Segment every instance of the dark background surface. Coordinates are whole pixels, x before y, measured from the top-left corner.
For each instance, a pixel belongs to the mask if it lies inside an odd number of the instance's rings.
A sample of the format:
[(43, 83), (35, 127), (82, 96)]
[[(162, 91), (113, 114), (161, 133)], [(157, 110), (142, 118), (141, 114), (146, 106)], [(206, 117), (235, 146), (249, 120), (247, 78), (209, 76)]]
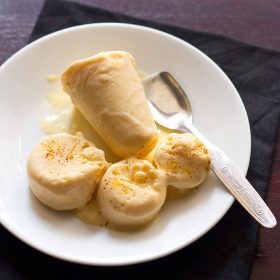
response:
[[(260, 1), (262, 0), (249, 0), (245, 1), (239, 0), (211, 0), (201, 1), (189, 0), (185, 1), (181, 0), (145, 0), (133, 1), (125, 0), (119, 1), (109, 0), (105, 1), (99, 0), (76, 0), (75, 2), (84, 3), (124, 13), (136, 17), (164, 22), (197, 29), (219, 33), (257, 45), (280, 50), (280, 1), (274, 0)], [(0, 0), (0, 64), (4, 62), (7, 58), (27, 43), (43, 3), (43, 0)], [(269, 230), (261, 228), (259, 236), (258, 245), (252, 269), (251, 279), (280, 279), (280, 229), (278, 225), (275, 229)], [(280, 221), (280, 145), (280, 133), (278, 133), (278, 141), (275, 150), (272, 173), (266, 200), (269, 206), (276, 216), (278, 221)]]

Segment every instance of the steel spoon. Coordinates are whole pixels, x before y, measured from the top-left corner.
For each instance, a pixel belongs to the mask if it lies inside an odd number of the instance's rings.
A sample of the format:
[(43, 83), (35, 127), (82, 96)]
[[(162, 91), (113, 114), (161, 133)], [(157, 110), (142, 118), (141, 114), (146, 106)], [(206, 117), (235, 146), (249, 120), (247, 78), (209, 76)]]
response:
[(277, 223), (275, 217), (262, 199), (253, 187), (245, 177), (233, 163), (226, 154), (207, 139), (195, 128), (192, 122), (192, 112), (190, 103), (185, 92), (171, 74), (167, 72), (161, 72), (147, 76), (142, 82), (154, 118), (156, 122), (165, 127), (185, 132), (190, 132), (197, 136), (205, 145), (211, 153), (211, 169), (246, 210), (263, 226), (269, 228), (273, 228)]

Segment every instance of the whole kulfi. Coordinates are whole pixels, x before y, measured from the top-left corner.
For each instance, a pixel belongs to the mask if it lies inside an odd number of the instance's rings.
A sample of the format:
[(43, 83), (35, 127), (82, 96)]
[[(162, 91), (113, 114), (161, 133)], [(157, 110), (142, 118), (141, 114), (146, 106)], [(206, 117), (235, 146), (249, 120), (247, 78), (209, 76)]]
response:
[(141, 81), (137, 71), (135, 60), (131, 54), (123, 51), (109, 51), (99, 53), (94, 56), (74, 62), (62, 75), (62, 83), (64, 91), (69, 94), (73, 103), (81, 112), (91, 125), (115, 154), (122, 158), (126, 158), (132, 156), (141, 157), (148, 153), (155, 145), (157, 141), (157, 127), (151, 114)]

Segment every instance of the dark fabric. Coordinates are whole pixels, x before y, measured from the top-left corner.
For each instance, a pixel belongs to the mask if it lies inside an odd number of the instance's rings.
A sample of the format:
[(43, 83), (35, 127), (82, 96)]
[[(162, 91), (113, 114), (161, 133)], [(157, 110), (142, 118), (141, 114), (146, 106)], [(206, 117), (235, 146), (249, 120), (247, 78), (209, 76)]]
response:
[[(222, 68), (235, 85), (245, 105), (250, 121), (252, 136), (252, 157), (247, 177), (264, 198), (269, 180), (273, 152), (280, 113), (280, 81), (279, 77), (280, 69), (280, 54), (276, 51), (264, 49), (218, 35), (138, 19), (96, 8), (68, 2), (47, 0), (32, 34), (31, 41), (49, 33), (68, 27), (87, 23), (106, 22), (121, 22), (139, 24), (159, 29), (172, 34), (192, 44), (204, 52)], [(152, 279), (234, 279), (238, 280), (248, 279), (256, 242), (258, 227), (257, 223), (235, 202), (222, 220), (207, 234), (191, 245), (171, 255), (158, 260), (142, 264), (120, 267), (98, 267), (73, 264), (56, 259), (43, 254), (22, 243), (1, 227), (0, 266), (0, 279), (39, 279), (65, 277), (84, 279), (145, 279), (145, 277)]]

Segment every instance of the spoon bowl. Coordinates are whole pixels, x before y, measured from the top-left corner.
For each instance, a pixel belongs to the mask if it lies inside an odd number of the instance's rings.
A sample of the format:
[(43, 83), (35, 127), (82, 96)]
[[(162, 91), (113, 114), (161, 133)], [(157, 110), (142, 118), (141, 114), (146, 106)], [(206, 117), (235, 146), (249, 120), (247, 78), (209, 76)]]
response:
[(150, 75), (143, 80), (143, 84), (145, 88), (145, 93), (148, 98), (151, 111), (156, 122), (161, 125), (170, 129), (176, 130), (180, 130), (182, 123), (188, 123), (190, 126), (192, 123), (192, 112), (191, 105), (184, 91), (181, 87), (176, 81), (170, 73), (163, 71), (164, 72), (157, 73)]

